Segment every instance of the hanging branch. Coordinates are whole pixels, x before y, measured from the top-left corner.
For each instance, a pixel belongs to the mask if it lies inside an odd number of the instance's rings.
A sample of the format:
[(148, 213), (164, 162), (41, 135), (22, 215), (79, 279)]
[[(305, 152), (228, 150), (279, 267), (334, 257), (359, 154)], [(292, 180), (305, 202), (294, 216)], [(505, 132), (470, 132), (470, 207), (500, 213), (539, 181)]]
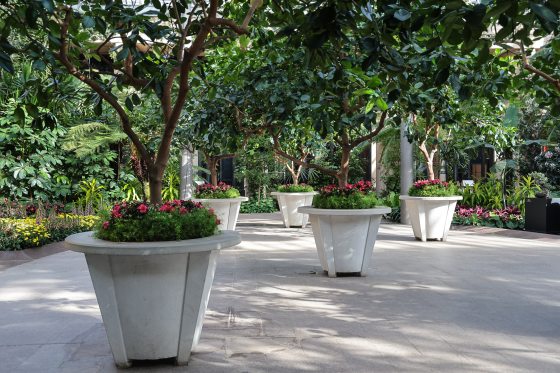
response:
[(529, 63), (524, 46), (522, 41), (520, 44), (522, 63), (523, 61), (523, 66), (526, 70), (530, 71), (539, 76), (543, 78), (554, 86), (556, 90), (560, 92), (560, 79), (557, 79), (538, 69)]

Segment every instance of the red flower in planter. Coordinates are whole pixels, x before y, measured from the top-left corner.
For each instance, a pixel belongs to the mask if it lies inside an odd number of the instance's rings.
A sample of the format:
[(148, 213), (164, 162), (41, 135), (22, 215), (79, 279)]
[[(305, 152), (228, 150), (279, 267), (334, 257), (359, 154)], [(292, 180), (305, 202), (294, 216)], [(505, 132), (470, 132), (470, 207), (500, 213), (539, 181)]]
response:
[(121, 205), (119, 204), (115, 204), (117, 205), (114, 205), (111, 213), (112, 217), (118, 219), (118, 218), (122, 218), (123, 216), (121, 212)]
[(105, 230), (109, 229), (110, 225), (109, 221), (105, 221), (102, 226), (104, 230), (105, 228)]
[(140, 204), (137, 208), (137, 211), (142, 214), (146, 214), (149, 210), (148, 206), (144, 204)]

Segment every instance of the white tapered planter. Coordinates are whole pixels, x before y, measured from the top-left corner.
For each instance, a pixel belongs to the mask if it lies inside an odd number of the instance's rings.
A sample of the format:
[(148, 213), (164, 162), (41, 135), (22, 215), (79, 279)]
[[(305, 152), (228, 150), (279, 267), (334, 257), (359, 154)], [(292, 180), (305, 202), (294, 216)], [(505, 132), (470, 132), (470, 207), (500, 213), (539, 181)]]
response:
[(462, 200), (462, 196), (438, 197), (417, 197), (405, 195), (401, 195), (400, 200), (406, 203), (406, 209), (409, 215), (414, 235), (418, 239), (422, 241), (433, 240), (439, 240), (446, 241), (447, 237), (452, 221), (457, 201)]
[(236, 198), (214, 199), (204, 199), (194, 198), (191, 200), (202, 203), (205, 207), (213, 209), (220, 222), (218, 229), (221, 230), (235, 230), (239, 214), (240, 206), (241, 202), (249, 201), (247, 197), (238, 197)]
[(323, 270), (327, 272), (329, 277), (335, 277), (339, 274), (350, 273), (365, 276), (370, 262), (379, 227), (383, 215), (388, 213), (392, 210), (387, 207), (382, 207), (367, 209), (322, 209), (307, 206), (298, 208), (298, 212), (309, 214), (318, 254)]
[(313, 196), (317, 194), (317, 192), (272, 192), (271, 195), (277, 198), (281, 213), (283, 218), (284, 224), (286, 228), (295, 227), (305, 227), (308, 222), (309, 215), (298, 212), (299, 207), (312, 205), (313, 200)]
[(120, 367), (129, 367), (132, 360), (154, 360), (175, 357), (177, 364), (186, 364), (194, 347), (198, 342), (214, 276), (217, 255), (221, 249), (237, 245), (241, 242), (238, 232), (224, 231), (216, 235), (204, 238), (179, 241), (141, 242), (113, 242), (93, 238), (93, 232), (75, 234), (66, 238), (65, 243), (72, 250), (84, 253), (115, 362)]

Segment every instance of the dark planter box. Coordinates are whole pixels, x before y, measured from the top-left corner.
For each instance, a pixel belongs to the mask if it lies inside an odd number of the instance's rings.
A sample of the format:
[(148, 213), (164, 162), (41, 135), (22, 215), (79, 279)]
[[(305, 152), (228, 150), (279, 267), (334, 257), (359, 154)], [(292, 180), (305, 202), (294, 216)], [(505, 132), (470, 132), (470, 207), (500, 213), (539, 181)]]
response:
[(556, 203), (551, 203), (551, 199), (547, 198), (529, 198), (526, 200), (525, 221), (525, 229), (529, 231), (548, 233), (560, 234), (560, 204)]

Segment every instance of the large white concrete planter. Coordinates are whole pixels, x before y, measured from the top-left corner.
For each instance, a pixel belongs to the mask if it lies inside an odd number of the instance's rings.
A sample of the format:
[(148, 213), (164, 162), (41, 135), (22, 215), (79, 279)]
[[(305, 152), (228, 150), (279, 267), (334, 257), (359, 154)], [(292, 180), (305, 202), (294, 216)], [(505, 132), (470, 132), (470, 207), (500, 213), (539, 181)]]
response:
[(112, 242), (94, 238), (92, 232), (75, 234), (66, 238), (66, 245), (72, 250), (84, 253), (113, 355), (118, 367), (129, 367), (132, 360), (154, 360), (175, 357), (177, 364), (186, 364), (193, 349), (198, 343), (215, 271), (217, 255), (221, 249), (237, 245), (241, 242), (238, 232), (225, 231), (213, 236), (193, 240), (136, 243), (128, 242)]
[(221, 230), (235, 230), (239, 214), (240, 204), (249, 200), (247, 197), (238, 197), (236, 198), (214, 199), (202, 199), (194, 198), (191, 200), (202, 203), (206, 208), (212, 208), (220, 221), (218, 228)]
[(313, 197), (318, 192), (272, 192), (271, 195), (277, 198), (280, 209), (282, 213), (284, 224), (286, 228), (295, 227), (305, 227), (308, 222), (308, 216), (309, 215), (297, 212), (299, 207), (312, 205)]
[(329, 277), (334, 277), (338, 274), (353, 273), (365, 276), (369, 265), (382, 216), (392, 210), (386, 207), (381, 207), (369, 209), (320, 209), (306, 206), (298, 208), (298, 212), (309, 214), (318, 254), (323, 270), (327, 272)]
[(440, 197), (416, 197), (405, 195), (401, 195), (400, 200), (406, 203), (406, 209), (409, 215), (414, 235), (418, 239), (422, 241), (433, 240), (439, 240), (446, 241), (447, 237), (452, 221), (457, 201), (462, 200), (462, 196)]

